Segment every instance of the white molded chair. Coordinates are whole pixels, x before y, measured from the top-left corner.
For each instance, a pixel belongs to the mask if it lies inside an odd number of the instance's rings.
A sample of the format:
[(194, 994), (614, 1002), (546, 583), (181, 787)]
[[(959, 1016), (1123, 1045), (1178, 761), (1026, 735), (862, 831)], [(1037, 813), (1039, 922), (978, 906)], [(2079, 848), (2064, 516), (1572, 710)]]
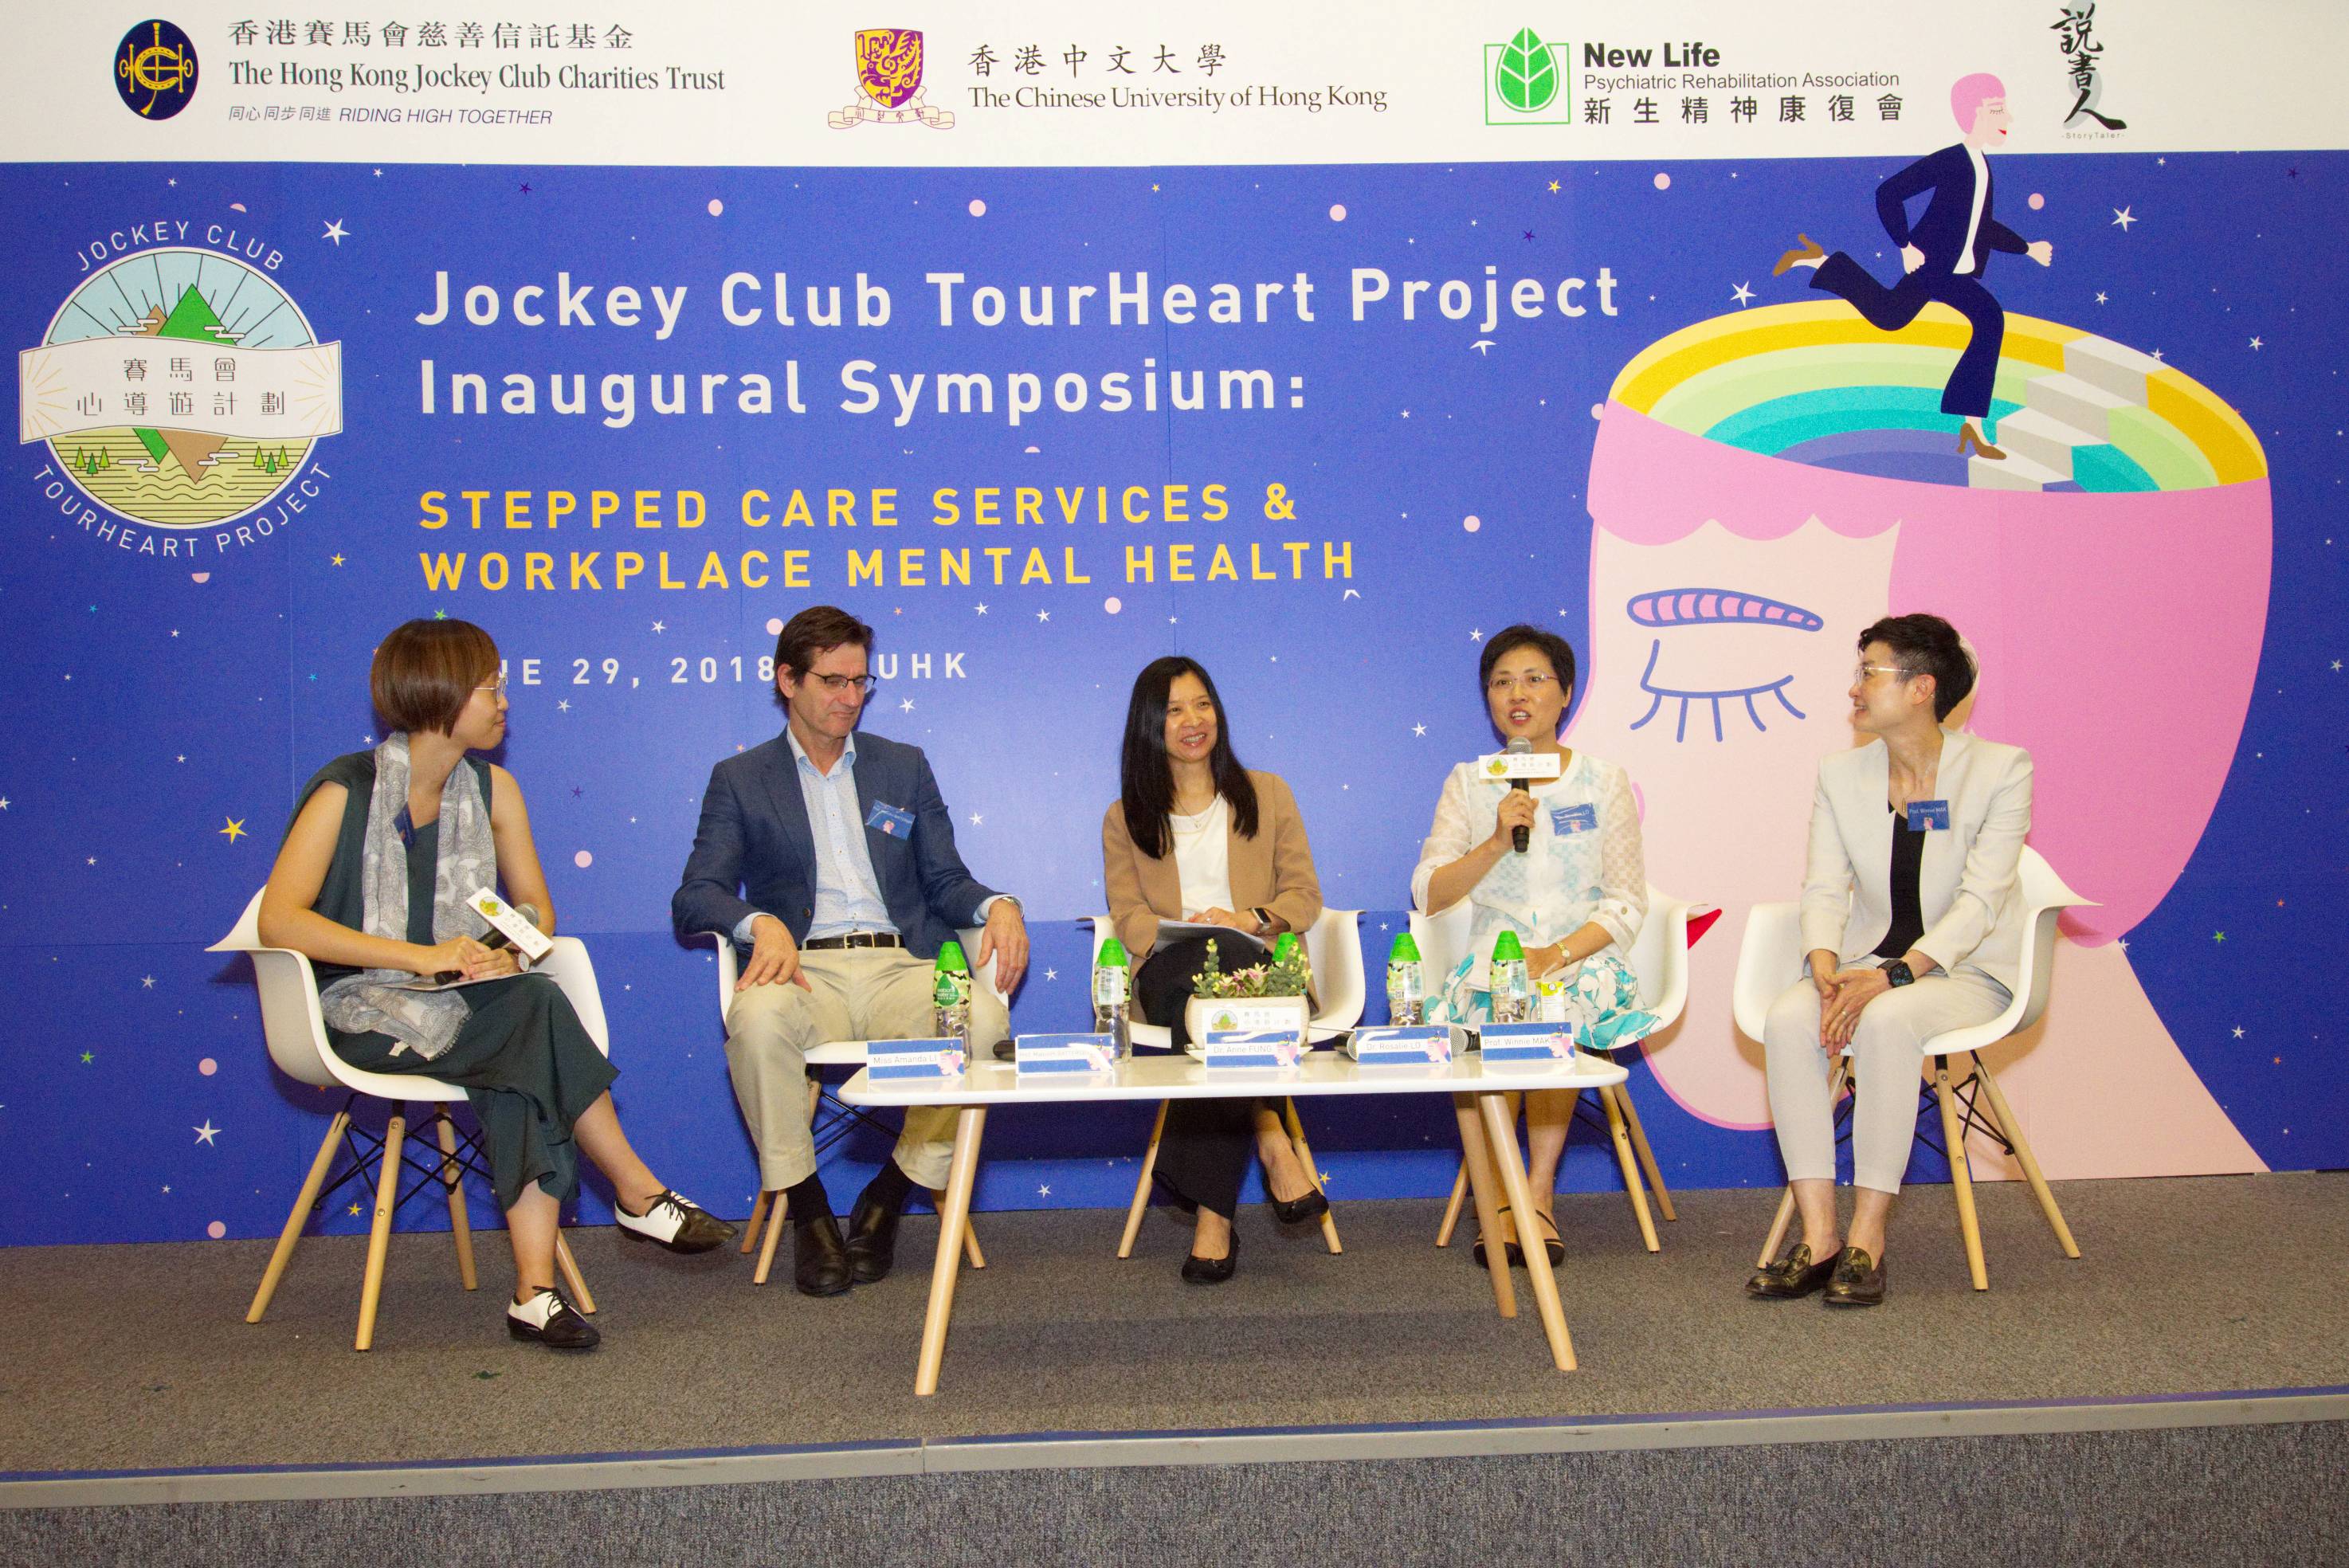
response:
[[(1343, 1037), (1360, 1019), (1365, 1000), (1365, 977), (1359, 936), (1360, 911), (1326, 908), (1302, 936), (1320, 1009), (1308, 1022), (1308, 1047)], [(1167, 1114), (1167, 1105), (1162, 1101), (1147, 1146), (1116, 1256), (1129, 1258), (1149, 1202), (1152, 1179)], [(1283, 1123), (1309, 1180), (1319, 1186), (1318, 1168), (1304, 1132), (1293, 1099), (1284, 1099)], [(1134, 1021), (1130, 1026), (1131, 1039), (1135, 1046), (1171, 1050), (1173, 1044), (1169, 1028)], [(1094, 934), (1092, 952), (1097, 955), (1102, 943), (1116, 934), (1113, 920), (1106, 913), (1090, 916)], [(1324, 1211), (1320, 1222), (1327, 1247), (1333, 1255), (1343, 1251), (1331, 1212)]]
[[(1685, 1007), (1688, 985), (1688, 929), (1690, 904), (1650, 884), (1646, 889), (1648, 910), (1628, 961), (1639, 983), (1640, 1007), (1659, 1017), (1658, 1032), (1677, 1021)], [(1666, 1222), (1675, 1222), (1677, 1213), (1627, 1088), (1616, 1086), (1597, 1090), (1644, 1246), (1652, 1253), (1661, 1247), (1642, 1187), (1642, 1171)], [(1411, 913), (1411, 931), (1422, 955), (1426, 995), (1433, 996), (1464, 954), (1472, 919), (1472, 903), (1464, 897), (1437, 914)], [(1446, 1246), (1461, 1214), (1468, 1188), (1464, 1157), (1438, 1232), (1436, 1245)]]
[[(476, 1139), (456, 1128), (446, 1107), (465, 1100), (463, 1088), (419, 1075), (367, 1072), (346, 1063), (328, 1045), (312, 961), (298, 952), (262, 944), (257, 929), (262, 892), (256, 890), (233, 931), (206, 951), (247, 954), (254, 966), (266, 1044), (276, 1068), (302, 1083), (349, 1090), (332, 1120), (297, 1195), (245, 1318), (248, 1323), (261, 1322), (313, 1210), (318, 1205), (338, 1140), (347, 1137), (354, 1164), (326, 1193), (377, 1170), (376, 1197), (354, 1348), (364, 1352), (371, 1346), (392, 1222), (397, 1210), (429, 1181), (444, 1188), (462, 1285), (471, 1292), (479, 1284), (460, 1179), (467, 1171), (485, 1175)], [(608, 1056), (608, 1028), (593, 968), (583, 943), (558, 936), (553, 952), (533, 970), (556, 980), (596, 1047)], [(405, 1194), (398, 1191), (409, 1102), (429, 1103), (441, 1156), (436, 1166), (409, 1161), (420, 1178)], [(555, 1258), (579, 1311), (593, 1315), (596, 1306), (568, 1247), (558, 1231)], [(362, 1094), (388, 1100), (393, 1109), (381, 1139), (354, 1125), (351, 1109)]]
[[(2030, 936), (2022, 953), (2019, 985), (2008, 1006), (1993, 1020), (1935, 1036), (1925, 1046), (1972, 1286), (1986, 1291), (1988, 1281), (1963, 1137), (1976, 1128), (2001, 1144), (2017, 1161), (2066, 1258), (2081, 1254), (2020, 1126), (1979, 1051), (2036, 1023), (2046, 1007), (2061, 912), (2095, 903), (2072, 892), (2036, 850), (2023, 849), (2018, 874)], [(1733, 995), (1735, 1023), (1747, 1037), (1760, 1043), (1769, 1008), (1780, 993), (1806, 975), (1797, 903), (1775, 903), (1753, 906), (1742, 942)], [(1757, 1267), (1775, 1258), (1795, 1210), (1790, 1185), (1765, 1241)], [(1839, 1098), (1849, 1071), (1848, 1050), (1838, 1059), (1830, 1083), (1830, 1100)], [(1953, 1087), (1949, 1061), (1955, 1055), (1969, 1058), (1968, 1076)], [(1988, 1114), (1979, 1100), (1987, 1096)]]
[[(753, 1205), (740, 1251), (747, 1255), (756, 1244), (760, 1252), (752, 1280), (754, 1286), (766, 1284), (786, 1218), (787, 1204), (782, 1193), (761, 1189)], [(731, 940), (723, 933), (709, 933), (716, 944), (717, 995), (721, 1026), (725, 1024), (740, 974), (740, 956)], [(867, 1057), (865, 1040), (843, 1040), (822, 1043), (805, 1055), (806, 1066), (864, 1067)], [(995, 960), (982, 973), (974, 971), (975, 980), (1009, 1010), (1009, 1000), (997, 983)], [(985, 1268), (985, 1258), (970, 1223), (965, 1223), (965, 1255), (972, 1268)], [(823, 1097), (823, 1084), (812, 1072), (809, 1077), (809, 1116), (812, 1123)], [(957, 936), (967, 954), (977, 954), (981, 927), (959, 929)], [(840, 1105), (841, 1114), (855, 1120), (871, 1120), (854, 1108)], [(759, 1233), (762, 1219), (767, 1228), (762, 1241)], [(943, 1196), (933, 1193), (943, 1212)]]

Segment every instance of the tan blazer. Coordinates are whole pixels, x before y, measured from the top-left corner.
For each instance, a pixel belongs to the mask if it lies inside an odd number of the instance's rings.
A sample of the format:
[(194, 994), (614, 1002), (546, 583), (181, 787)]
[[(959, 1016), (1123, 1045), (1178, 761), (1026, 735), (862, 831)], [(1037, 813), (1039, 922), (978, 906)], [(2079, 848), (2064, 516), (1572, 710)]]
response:
[[(1323, 903), (1306, 832), (1291, 790), (1278, 776), (1251, 769), (1247, 772), (1257, 796), (1257, 830), (1252, 838), (1231, 831), (1227, 844), (1229, 884), (1238, 911), (1264, 907), (1300, 934), (1319, 918)], [(1120, 802), (1112, 802), (1105, 812), (1102, 827), (1104, 888), (1114, 927), (1136, 968), (1155, 943), (1160, 921), (1183, 918), (1178, 869), (1171, 851), (1163, 858), (1143, 853), (1132, 841)]]

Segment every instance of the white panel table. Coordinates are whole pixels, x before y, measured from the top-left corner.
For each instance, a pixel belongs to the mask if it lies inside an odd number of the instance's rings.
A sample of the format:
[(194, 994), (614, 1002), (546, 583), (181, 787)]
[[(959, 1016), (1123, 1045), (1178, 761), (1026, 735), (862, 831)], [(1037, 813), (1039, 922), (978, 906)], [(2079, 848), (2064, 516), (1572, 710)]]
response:
[[(1136, 1055), (1108, 1075), (1019, 1078), (1010, 1062), (975, 1060), (962, 1078), (874, 1081), (861, 1070), (839, 1091), (843, 1102), (866, 1107), (954, 1106), (959, 1111), (916, 1375), (916, 1395), (930, 1396), (936, 1388), (986, 1116), (994, 1106), (1279, 1095), (1294, 1097), (1444, 1093), (1454, 1098), (1479, 1223), (1488, 1237), (1487, 1265), (1499, 1315), (1514, 1318), (1516, 1309), (1506, 1248), (1498, 1244), (1500, 1199), (1491, 1185), (1495, 1169), (1516, 1214), (1534, 1212), (1527, 1178), (1503, 1095), (1527, 1090), (1598, 1088), (1625, 1082), (1626, 1068), (1604, 1058), (1580, 1054), (1568, 1063), (1485, 1065), (1479, 1052), (1463, 1053), (1449, 1067), (1362, 1067), (1338, 1051), (1311, 1052), (1298, 1068), (1215, 1072), (1185, 1053)], [(1524, 1250), (1539, 1314), (1557, 1368), (1571, 1371), (1577, 1367), (1554, 1273), (1537, 1235)]]

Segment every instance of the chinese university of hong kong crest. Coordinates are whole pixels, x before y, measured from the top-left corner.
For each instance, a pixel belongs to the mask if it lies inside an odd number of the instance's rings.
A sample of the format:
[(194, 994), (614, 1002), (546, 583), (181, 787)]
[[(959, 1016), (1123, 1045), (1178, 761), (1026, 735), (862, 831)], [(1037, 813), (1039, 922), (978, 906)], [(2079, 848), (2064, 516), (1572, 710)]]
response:
[(60, 306), (39, 346), (19, 353), (20, 444), (46, 443), (58, 470), (90, 500), (118, 516), (163, 531), (194, 530), (242, 517), (269, 504), (301, 473), (318, 439), (342, 428), (340, 344), (318, 342), (301, 309), (264, 272), (219, 250), (167, 247), (137, 252), (91, 272)]
[(921, 87), (925, 60), (924, 36), (918, 29), (871, 27), (854, 34), (854, 56), (859, 98), (827, 117), (832, 129), (852, 129), (864, 122), (892, 124), (916, 121), (939, 130), (953, 127), (954, 114), (922, 102)]

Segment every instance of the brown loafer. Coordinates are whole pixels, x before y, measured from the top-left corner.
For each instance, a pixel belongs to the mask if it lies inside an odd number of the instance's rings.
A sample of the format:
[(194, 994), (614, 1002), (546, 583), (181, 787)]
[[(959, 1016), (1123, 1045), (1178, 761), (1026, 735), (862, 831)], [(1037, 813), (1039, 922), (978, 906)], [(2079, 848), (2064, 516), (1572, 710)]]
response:
[(1744, 1285), (1747, 1295), (1764, 1299), (1795, 1299), (1815, 1294), (1826, 1285), (1837, 1262), (1834, 1259), (1814, 1264), (1807, 1243), (1797, 1243), (1779, 1259), (1756, 1270)]
[(1859, 1248), (1847, 1246), (1834, 1262), (1833, 1271), (1823, 1294), (1823, 1302), (1829, 1306), (1869, 1306), (1882, 1304), (1885, 1294), (1885, 1267)]

